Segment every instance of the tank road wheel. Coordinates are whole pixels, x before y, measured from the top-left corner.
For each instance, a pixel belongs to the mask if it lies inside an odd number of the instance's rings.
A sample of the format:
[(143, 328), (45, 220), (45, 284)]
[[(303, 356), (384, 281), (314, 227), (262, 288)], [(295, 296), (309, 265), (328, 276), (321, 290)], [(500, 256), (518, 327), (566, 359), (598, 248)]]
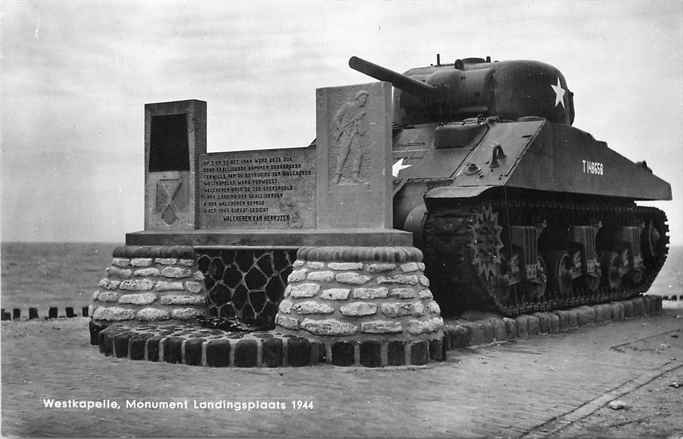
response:
[(547, 274), (546, 265), (542, 257), (537, 257), (536, 271), (535, 275), (533, 279), (529, 280), (527, 290), (530, 298), (539, 299), (544, 296), (546, 291), (547, 285)]
[(632, 286), (637, 286), (643, 283), (645, 276), (645, 267), (643, 263), (643, 257), (639, 254), (632, 254), (632, 250), (628, 250), (632, 257), (629, 260), (629, 268), (630, 270), (627, 275), (628, 280)]
[(602, 274), (602, 270), (599, 264), (595, 261), (593, 262), (596, 266), (590, 271), (583, 276), (583, 284), (587, 290), (594, 293), (598, 291), (600, 286)]
[(572, 270), (574, 266), (573, 261), (570, 255), (567, 251), (554, 251), (549, 253), (548, 257), (549, 263), (551, 284), (552, 288), (558, 292), (561, 297), (565, 297), (570, 296), (573, 292), (573, 281)]
[(502, 228), (498, 223), (498, 213), (494, 212), (490, 205), (486, 205), (473, 215), (469, 227), (471, 233), (472, 239), (468, 245), (472, 252), (472, 265), (474, 266), (479, 277), (489, 288), (493, 288), (497, 287), (501, 279), (501, 251), (503, 247), (501, 236)]
[(620, 268), (622, 265), (621, 259), (619, 253), (611, 251), (607, 251), (602, 254), (601, 259), (602, 272), (603, 272), (605, 281), (609, 288), (615, 290), (620, 288), (622, 284), (622, 277), (620, 273)]
[(501, 253), (501, 277), (508, 286), (519, 284), (522, 280), (522, 271), (520, 250), (514, 247), (510, 254), (509, 259), (504, 252)]
[(584, 276), (584, 284), (587, 290), (594, 293), (598, 291), (600, 284), (600, 280), (599, 272), (597, 276), (588, 274)]
[(630, 280), (630, 276), (632, 272), (633, 268), (632, 259), (632, 251), (627, 247), (623, 247), (619, 252), (619, 261), (620, 263), (618, 271), (623, 283), (624, 280)]
[(579, 249), (570, 251), (571, 263), (570, 271), (572, 280), (575, 280), (582, 276), (583, 272), (583, 252)]
[(594, 293), (599, 290), (602, 274), (602, 270), (599, 261), (596, 259), (586, 259), (586, 272), (583, 277), (583, 281), (585, 288), (589, 291)]

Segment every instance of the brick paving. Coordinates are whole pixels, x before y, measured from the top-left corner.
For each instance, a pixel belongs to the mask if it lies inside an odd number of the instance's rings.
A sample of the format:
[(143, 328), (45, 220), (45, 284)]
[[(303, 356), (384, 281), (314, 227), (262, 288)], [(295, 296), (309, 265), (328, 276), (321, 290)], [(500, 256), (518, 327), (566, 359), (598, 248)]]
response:
[[(87, 320), (2, 322), (2, 435), (27, 436), (162, 436), (313, 437), (542, 437), (552, 431), (553, 421), (571, 421), (552, 435), (591, 437), (593, 432), (606, 437), (647, 437), (647, 426), (658, 425), (657, 434), (666, 435), (683, 432), (683, 420), (666, 412), (681, 413), (683, 398), (667, 399), (652, 389), (669, 392), (667, 382), (681, 376), (680, 364), (683, 359), (683, 320), (675, 317), (675, 311), (666, 311), (663, 315), (585, 327), (566, 333), (534, 336), (506, 343), (451, 351), (446, 362), (427, 365), (380, 369), (328, 366), (270, 369), (220, 369), (174, 364), (141, 362), (102, 356), (96, 347), (89, 346)], [(183, 410), (123, 409), (47, 409), (42, 406), (42, 397), (87, 400), (115, 400), (122, 404), (128, 399), (152, 400), (201, 400), (314, 400), (314, 409), (272, 411), (264, 410), (247, 411), (192, 409)], [(629, 423), (629, 419), (611, 419), (611, 424), (627, 423), (607, 430), (595, 426), (613, 414), (595, 401), (620, 388), (628, 392), (619, 399), (631, 398), (634, 407), (650, 408), (648, 423)], [(665, 372), (642, 386), (630, 386), (658, 373)], [(591, 402), (596, 408), (572, 418), (583, 406), (592, 409)], [(623, 416), (641, 413), (633, 410), (617, 414)], [(661, 420), (655, 411), (666, 413)]]

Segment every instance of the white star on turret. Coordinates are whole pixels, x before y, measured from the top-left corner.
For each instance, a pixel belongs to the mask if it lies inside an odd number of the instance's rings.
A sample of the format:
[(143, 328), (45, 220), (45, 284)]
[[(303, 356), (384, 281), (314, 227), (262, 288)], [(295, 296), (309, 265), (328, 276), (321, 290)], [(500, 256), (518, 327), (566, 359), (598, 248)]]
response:
[(404, 169), (413, 166), (411, 165), (403, 165), (404, 159), (405, 158), (402, 158), (392, 165), (392, 173), (393, 177), (398, 177), (399, 172)]
[(556, 96), (555, 97), (555, 107), (559, 104), (561, 104), (563, 108), (566, 108), (564, 102), (564, 96), (566, 92), (566, 90), (562, 88), (559, 77), (557, 79), (557, 84), (555, 85), (551, 84), (550, 86), (553, 90)]

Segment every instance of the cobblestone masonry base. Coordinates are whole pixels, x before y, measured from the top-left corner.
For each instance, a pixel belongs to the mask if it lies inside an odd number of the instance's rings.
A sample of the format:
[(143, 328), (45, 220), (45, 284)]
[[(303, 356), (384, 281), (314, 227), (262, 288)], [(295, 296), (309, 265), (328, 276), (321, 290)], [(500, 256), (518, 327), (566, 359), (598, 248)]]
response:
[[(247, 333), (232, 332), (203, 328), (187, 321), (171, 321), (152, 323), (133, 321), (116, 323), (106, 327), (90, 322), (91, 343), (99, 346), (100, 352), (114, 357), (161, 362), (173, 362), (213, 367), (293, 367), (327, 363), (342, 366), (397, 366), (445, 360), (445, 351), (520, 337), (528, 337), (528, 332), (518, 335), (516, 319), (492, 317), (487, 319), (472, 321), (446, 321), (443, 338), (430, 341), (389, 341), (371, 340), (356, 342), (340, 341), (329, 343), (275, 331)], [(608, 307), (612, 312), (610, 320), (606, 320), (600, 324), (627, 319), (660, 314), (662, 302), (659, 296), (647, 296), (595, 306)], [(539, 325), (542, 335), (547, 327), (547, 333), (565, 332), (579, 327), (563, 325), (568, 316), (579, 314), (583, 307), (546, 313), (557, 317), (558, 325)], [(623, 313), (624, 307), (640, 310), (626, 317)], [(527, 315), (519, 321), (542, 318), (535, 315)]]

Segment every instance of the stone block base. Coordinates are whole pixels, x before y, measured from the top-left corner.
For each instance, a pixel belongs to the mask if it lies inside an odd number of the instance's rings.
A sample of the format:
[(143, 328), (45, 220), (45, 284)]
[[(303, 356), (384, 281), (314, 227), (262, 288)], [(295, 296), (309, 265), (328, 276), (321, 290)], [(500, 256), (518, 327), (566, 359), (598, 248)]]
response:
[(443, 340), (443, 322), (438, 304), (434, 301), (424, 269), (421, 251), (413, 247), (346, 247), (306, 247), (299, 249), (275, 321), (277, 331), (294, 336), (303, 337), (325, 346), (326, 356), (332, 364), (374, 366), (420, 364), (445, 358)]
[(179, 320), (187, 320), (206, 315), (206, 297), (203, 274), (197, 267), (193, 247), (163, 246), (150, 247), (124, 246), (115, 248), (111, 266), (106, 269), (106, 277), (100, 280), (92, 299), (92, 320), (99, 325), (128, 320), (153, 321), (174, 319)]
[(422, 253), (414, 247), (310, 247), (299, 249), (276, 319), (276, 328), (285, 333), (307, 337), (324, 343), (374, 341), (385, 342), (392, 341), (429, 342), (441, 339), (443, 324), (439, 306), (433, 299), (422, 261)]
[(251, 314), (255, 311), (252, 295), (260, 291), (266, 298), (259, 311), (278, 300), (277, 288), (272, 289), (273, 297), (268, 296), (268, 283), (274, 279), (282, 283), (281, 276), (286, 272), (288, 283), (275, 320), (276, 329), (268, 332), (231, 332), (184, 323), (145, 323), (129, 321), (106, 326), (95, 320), (91, 322), (91, 343), (98, 344), (103, 353), (120, 357), (211, 366), (257, 367), (302, 366), (323, 362), (339, 366), (361, 366), (372, 367), (425, 364), (431, 361), (444, 361), (446, 345), (443, 340), (443, 322), (438, 304), (434, 300), (424, 273), (421, 251), (413, 247), (311, 247), (298, 249), (296, 262), (290, 263), (289, 253), (280, 253), (280, 263), (276, 264), (277, 253), (249, 249), (228, 249), (200, 250), (199, 269), (209, 290), (208, 303), (215, 314), (222, 314), (228, 305), (235, 312), (235, 302), (240, 291), (244, 293), (239, 302), (249, 302)]
[(491, 317), (486, 319), (471, 321), (467, 321), (455, 319), (447, 321), (444, 330), (444, 341), (448, 350), (458, 348), (480, 345), (517, 338), (525, 338), (539, 334), (552, 334), (596, 323), (603, 323), (637, 317), (660, 314), (662, 310), (662, 297), (652, 295), (645, 295), (636, 298), (623, 301), (580, 307), (564, 310), (519, 316), (514, 319), (502, 317)]
[(110, 325), (105, 328), (90, 322), (91, 344), (99, 345), (99, 350), (106, 355), (121, 358), (214, 367), (298, 367), (326, 363), (338, 366), (359, 366), (372, 367), (414, 365), (423, 365), (430, 361), (443, 361), (446, 357), (444, 340), (418, 341), (391, 341), (370, 340), (359, 342), (338, 341), (325, 343), (276, 331), (244, 333), (202, 328), (180, 320), (148, 324), (137, 322), (123, 322)]

